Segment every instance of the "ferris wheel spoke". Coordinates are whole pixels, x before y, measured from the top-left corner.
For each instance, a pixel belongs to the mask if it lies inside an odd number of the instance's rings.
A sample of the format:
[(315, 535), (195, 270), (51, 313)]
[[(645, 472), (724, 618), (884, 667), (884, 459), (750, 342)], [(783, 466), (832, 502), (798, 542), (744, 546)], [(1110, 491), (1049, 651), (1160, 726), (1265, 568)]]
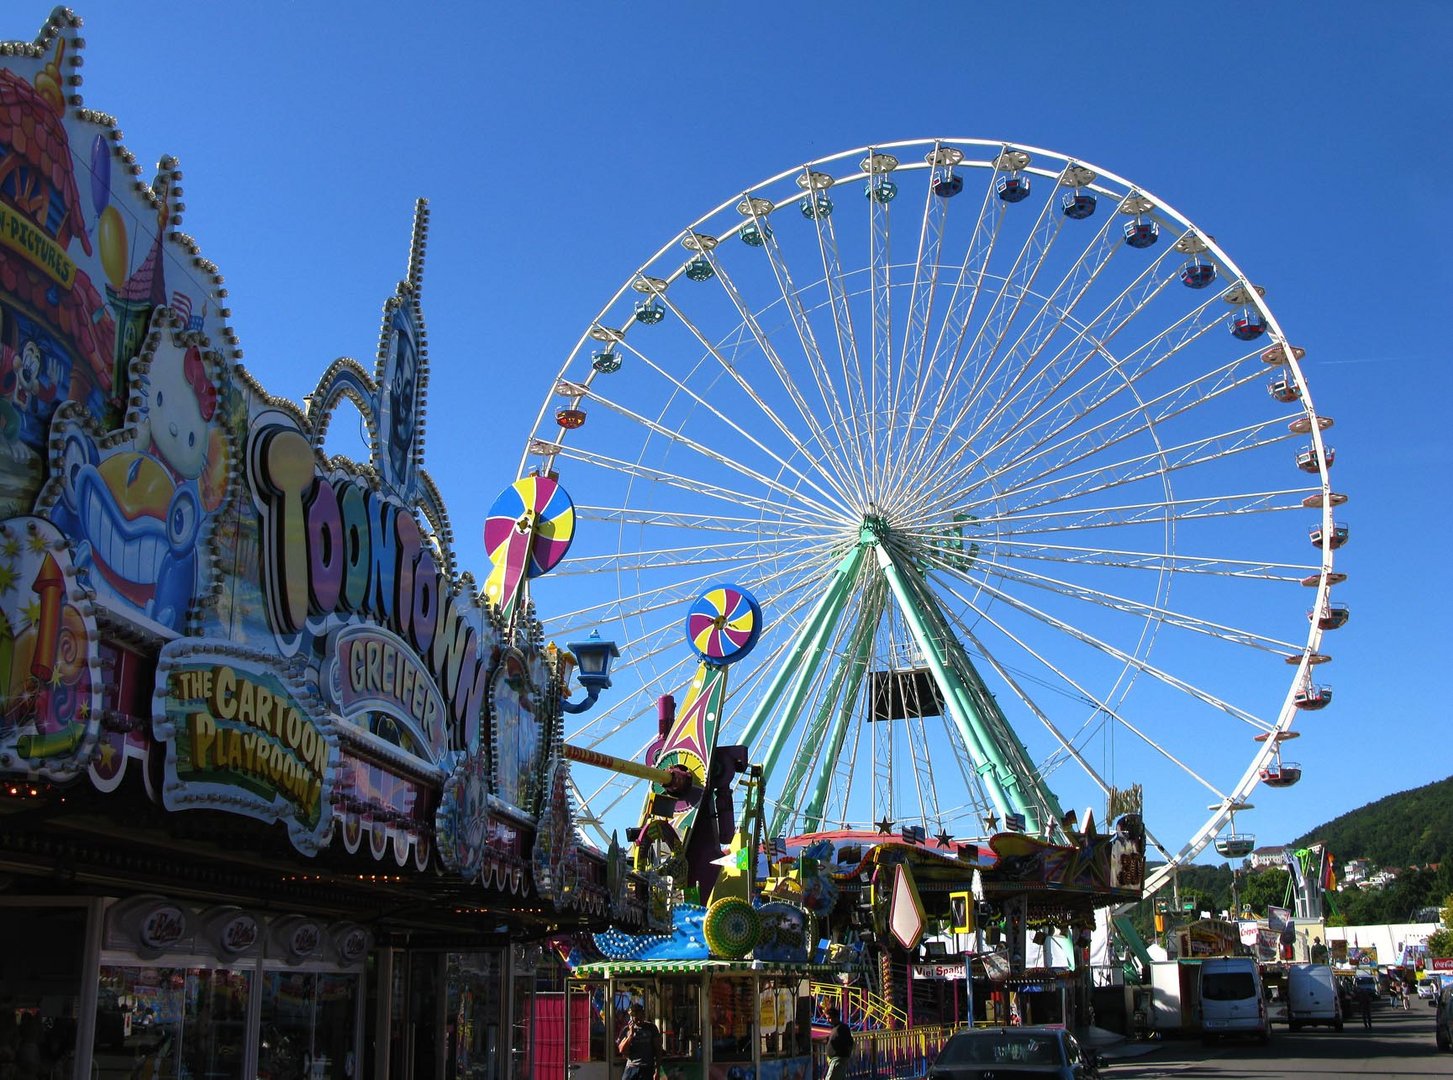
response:
[[(1056, 199), (1052, 196), (1045, 203), (1034, 226), (1025, 240), (1002, 286), (996, 292), (969, 348), (963, 351), (957, 366), (968, 365), (987, 335), (991, 357), (1016, 318), (1020, 308), (1045, 264), (1064, 220), (1051, 211)], [(962, 272), (951, 297), (948, 315), (941, 326), (928, 374), (935, 372), (945, 337), (952, 334), (949, 371), (940, 383), (937, 401), (928, 414), (926, 429), (933, 430), (943, 412), (950, 388), (957, 377), (953, 357), (959, 353), (966, 326), (959, 326), (956, 334), (950, 324), (955, 318), (954, 302), (966, 273)], [(979, 223), (981, 227), (992, 203), (997, 203), (1001, 210), (993, 218), (992, 237), (997, 237), (1005, 212), (1005, 204), (994, 198), (995, 184), (992, 176)], [(919, 467), (928, 449), (929, 440), (918, 439), (902, 468), (904, 474), (921, 475)], [(925, 401), (923, 393), (929, 380), (920, 380), (915, 397), (914, 412), (921, 415), (924, 411)], [(992, 253), (992, 240), (985, 257)], [(981, 290), (976, 288), (971, 291), (976, 297)]]
[[(837, 387), (818, 343), (800, 293), (794, 283), (785, 255), (776, 235), (772, 230), (766, 230), (764, 247), (785, 305), (792, 320), (800, 348), (824, 406), (832, 421), (831, 426), (843, 434), (843, 445), (851, 450), (852, 459), (847, 470), (847, 478), (852, 481), (859, 503), (867, 498), (862, 479), (865, 471), (866, 457), (858, 435), (858, 414), (851, 408), (845, 409), (839, 396)], [(840, 353), (840, 366), (846, 371), (846, 358)], [(843, 392), (850, 395), (852, 386), (845, 382)]]
[[(918, 243), (907, 300), (907, 316), (898, 353), (898, 371), (887, 389), (889, 424), (884, 444), (883, 459), (889, 462), (896, 461), (898, 454), (894, 445), (898, 416), (906, 387), (916, 400), (924, 384), (924, 366), (934, 303), (938, 290), (938, 278), (944, 232), (948, 220), (950, 199), (937, 196), (931, 184), (925, 188), (925, 202), (918, 235)], [(934, 158), (940, 153), (940, 147), (935, 147)]]
[[(1037, 356), (1027, 357), (1016, 373), (1007, 373), (994, 393), (994, 401), (978, 422), (971, 435), (972, 440), (986, 438), (990, 446), (999, 447), (1007, 440), (1007, 432), (1025, 426), (1026, 418), (1014, 414), (1010, 409), (1021, 400), (1041, 403), (1053, 397), (1098, 356), (1107, 358), (1109, 370), (1114, 371), (1119, 365), (1109, 348), (1116, 338), (1176, 276), (1157, 272), (1159, 262), (1151, 265), (1099, 314), (1072, 334), (1069, 340), (1036, 371), (1032, 366)], [(1032, 415), (1034, 408), (1024, 410)]]
[[(1006, 216), (986, 195), (968, 240), (934, 349), (935, 360), (940, 354), (946, 357), (945, 375), (939, 383), (937, 400), (928, 414), (927, 428), (932, 430), (937, 424), (972, 360), (975, 350), (972, 344), (965, 350), (964, 343), (980, 299), (984, 295), (989, 263), (996, 247), (998, 235)], [(972, 401), (975, 395), (971, 388), (967, 398)]]
[[(598, 396), (592, 393), (589, 398), (647, 430), (664, 438), (710, 462), (783, 496), (792, 496), (824, 514), (831, 512), (826, 504), (806, 499), (791, 487), (743, 464), (731, 455), (708, 446), (699, 440), (686, 436), (683, 432), (652, 421), (610, 399)], [(836, 502), (835, 496), (824, 490), (811, 479), (737, 429), (741, 435), (771, 457), (779, 466), (831, 502)], [(565, 452), (567, 456), (583, 452), (569, 447)], [(717, 410), (705, 406), (735, 429)], [(839, 511), (845, 512), (847, 508), (838, 502)]]
[(867, 469), (861, 420), (869, 414), (868, 395), (863, 380), (862, 358), (860, 353), (850, 297), (842, 265), (835, 227), (830, 215), (818, 214), (813, 218), (834, 327), (842, 371), (843, 392), (850, 399), (847, 412), (853, 443), (857, 449), (857, 465), (864, 475)]
[[(954, 775), (962, 788), (962, 797), (958, 803), (949, 808), (939, 807), (940, 812), (947, 818), (968, 819), (976, 826), (992, 808), (992, 802), (985, 790), (976, 772), (976, 764), (957, 735), (948, 716), (940, 715), (942, 730), (939, 734), (941, 746), (946, 747)], [(945, 765), (936, 748), (933, 764), (935, 776)]]
[(1095, 316), (1077, 326), (1069, 338), (1030, 379), (1042, 354), (1058, 340), (1059, 333), (1073, 318), (1075, 309), (1118, 248), (1097, 250), (1098, 262), (1077, 269), (1095, 270), (1087, 276), (1072, 272), (1065, 281), (1075, 289), (1067, 296), (1067, 307), (1059, 307), (1054, 298), (1048, 298), (1026, 328), (997, 363), (989, 363), (998, 346), (981, 362), (969, 399), (979, 413), (968, 439), (978, 440), (1020, 396), (1016, 390), (1027, 392), (1046, 379), (1062, 379), (1109, 343), (1120, 329), (1164, 286), (1165, 281), (1155, 272), (1158, 262), (1147, 267)]
[(912, 765), (911, 775), (914, 782), (920, 822), (926, 831), (936, 822), (941, 821), (941, 814), (929, 764), (929, 738), (923, 716), (917, 716), (906, 722), (904, 734), (907, 743)]
[[(867, 416), (869, 461), (875, 464), (881, 460), (879, 449), (879, 414), (883, 404), (879, 399), (892, 384), (892, 328), (893, 324), (890, 202), (871, 196), (867, 200), (868, 228), (868, 260), (870, 323), (870, 361), (868, 385), (869, 400)], [(879, 175), (870, 163), (870, 185), (881, 182), (892, 183)], [(868, 162), (876, 161), (878, 154), (870, 151)]]
[[(1030, 440), (1029, 450), (1055, 439), (1129, 393), (1136, 397), (1128, 412), (1133, 413), (1147, 407), (1136, 392), (1139, 384), (1211, 330), (1217, 324), (1204, 318), (1204, 307), (1167, 331), (1122, 357), (1105, 356), (1109, 362), (1106, 369), (1063, 397), (1059, 393), (1068, 380), (1042, 389), (1012, 425), (1003, 431), (985, 451), (1013, 461), (1024, 451), (1025, 440)], [(1261, 376), (1255, 370), (1237, 374), (1249, 356), (1244, 356), (1197, 376), (1176, 387), (1158, 394), (1151, 401), (1159, 405), (1163, 415), (1174, 415), (1209, 398), (1247, 384)]]
[[(1085, 431), (1075, 432), (1060, 440), (1025, 449), (1020, 457), (1004, 457), (1004, 464), (986, 471), (985, 476), (962, 490), (965, 498), (991, 484), (1016, 490), (1055, 480), (1045, 480), (1079, 464), (1097, 459), (1137, 436), (1155, 436), (1156, 425), (1165, 425), (1202, 403), (1227, 392), (1224, 382), (1198, 399), (1191, 393), (1174, 392), (1162, 403), (1165, 407), (1152, 416), (1147, 408), (1132, 408)], [(1182, 459), (1198, 453), (1208, 459), (1223, 458), (1233, 453), (1255, 449), (1292, 438), (1282, 418), (1265, 420), (1226, 432), (1201, 437), (1198, 441), (1167, 449), (1155, 438), (1156, 451), (1144, 455), (1148, 459), (1160, 458), (1167, 469), (1172, 451)]]
[[(706, 254), (715, 269), (715, 277), (737, 311), (739, 317), (795, 407), (797, 414), (822, 450), (824, 457), (830, 462), (837, 477), (856, 479), (853, 472), (838, 454), (835, 443), (820, 424), (811, 405), (767, 333), (762, 327), (755, 312), (745, 303), (722, 262), (716, 256), (714, 251)], [(844, 491), (844, 501), (850, 503), (852, 497)]]
[(1001, 535), (1019, 538), (1038, 536), (1059, 532), (1134, 526), (1163, 527), (1167, 524), (1219, 518), (1236, 517), (1251, 513), (1304, 511), (1300, 497), (1304, 489), (1221, 495), (1195, 499), (1171, 499), (1113, 506), (1100, 506), (1033, 513), (981, 517), (976, 524), (998, 527)]
[[(551, 620), (551, 627), (560, 633), (586, 629), (603, 619), (643, 619), (659, 616), (665, 611), (679, 609), (680, 605), (689, 602), (701, 588), (716, 581), (720, 576), (720, 570), (707, 569), (689, 578), (675, 577), (667, 584), (640, 587), (637, 591), (561, 613)], [(796, 576), (773, 565), (778, 561), (768, 554), (753, 559), (739, 562), (736, 568), (754, 584), (777, 584), (773, 591), (763, 595), (769, 600), (781, 595), (775, 588), (785, 590), (808, 587), (820, 577), (809, 568)], [(770, 565), (774, 571), (769, 577), (765, 571)]]
[[(981, 658), (993, 669), (1000, 679), (1035, 717), (1059, 747), (1058, 754), (1077, 763), (1103, 794), (1109, 794), (1111, 786), (1085, 758), (1080, 749), (1062, 731), (1028, 691), (1023, 684), (969, 628), (962, 620), (955, 617), (956, 627)], [(1053, 670), (1044, 660), (1004, 628), (994, 624), (997, 629), (1036, 660)], [(1056, 767), (1049, 758), (1040, 768), (1045, 775), (1051, 775)], [(1093, 705), (1093, 699), (1083, 693), (1083, 689), (1070, 682), (1077, 695)]]
[(1210, 707), (1261, 731), (1270, 731), (1274, 726), (1243, 710), (1149, 663), (1143, 659), (1023, 601), (988, 581), (981, 581), (980, 587), (1016, 610), (1049, 625), (1105, 655), (1109, 656)]
[[(827, 508), (801, 498), (790, 489), (767, 477), (747, 472), (741, 474), (784, 496), (783, 500), (776, 502), (706, 480), (689, 477), (679, 472), (669, 472), (587, 450), (574, 444), (560, 447), (560, 456), (575, 462), (627, 476), (633, 479), (649, 481), (740, 508), (747, 507), (758, 509), (768, 518), (783, 517), (801, 524), (812, 524), (837, 517)], [(805, 505), (799, 509), (797, 502)]]
[(1206, 635), (1228, 642), (1282, 655), (1300, 650), (1302, 645), (1209, 620), (1201, 619), (1186, 613), (1049, 576), (995, 564), (996, 577), (1004, 581), (1018, 581), (1029, 587), (1044, 589), (1059, 595), (1127, 614), (1163, 625)]
[[(836, 501), (849, 500), (850, 496), (838, 480), (836, 466), (828, 468), (822, 460), (812, 453), (793, 428), (785, 422), (750, 379), (743, 375), (739, 366), (723, 354), (719, 345), (710, 340), (685, 310), (680, 307), (670, 295), (652, 284), (653, 296), (670, 310), (703, 350), (747, 397), (791, 447), (795, 455), (812, 464), (818, 473), (837, 493)], [(641, 352), (630, 350), (664, 377), (680, 392), (685, 392), (695, 400), (701, 400), (700, 396)], [(780, 457), (763, 447), (767, 453), (780, 462)], [(752, 437), (754, 445), (762, 445)]]
[(650, 531), (650, 535), (674, 535), (678, 532), (738, 537), (746, 530), (762, 530), (770, 527), (772, 536), (784, 539), (810, 541), (830, 534), (828, 524), (813, 522), (793, 522), (791, 526), (763, 518), (724, 514), (707, 514), (665, 510), (642, 510), (633, 508), (586, 504), (576, 504), (577, 520), (634, 527)]
[[(1109, 352), (1109, 344), (1129, 323), (1173, 278), (1154, 273), (1157, 263), (1148, 268), (1093, 320), (1083, 326), (1031, 377), (1027, 376), (1037, 355), (1028, 356), (1019, 373), (1005, 379), (994, 402), (978, 422), (970, 438), (977, 444), (981, 438), (988, 438), (988, 453), (998, 453), (1013, 460), (1013, 437), (1027, 429), (1036, 421), (1048, 402), (1058, 401), (1059, 392), (1098, 355), (1107, 359), (1106, 371), (1089, 383), (1113, 379), (1117, 385), (1127, 382), (1121, 370), (1123, 362)], [(1080, 418), (1072, 409), (1060, 406), (1067, 426)], [(1031, 403), (1016, 417), (1009, 409), (1022, 399)]]
[[(1056, 462), (1053, 468), (1007, 489), (1002, 499), (1012, 513), (1027, 512), (1060, 502), (1081, 498), (1217, 462), (1287, 440), (1286, 432), (1269, 423), (1262, 423), (1137, 455), (1073, 473), (1063, 471), (1094, 457), (1084, 453), (1076, 460)], [(1300, 491), (1310, 492), (1317, 489), (1309, 485)], [(1037, 502), (1018, 501), (1037, 497)]]
[[(1317, 566), (1310, 564), (1296, 564), (1239, 560), (1156, 551), (1117, 550), (1099, 547), (1085, 547), (1048, 543), (996, 539), (991, 542), (985, 539), (975, 563), (1011, 559), (1024, 559), (1077, 565), (1142, 570), (1158, 573), (1172, 572), (1184, 575), (1199, 575), (1272, 581), (1284, 584), (1296, 584)], [(944, 553), (940, 548), (941, 557), (951, 564), (953, 557), (962, 558), (961, 552)]]
[[(666, 380), (676, 392), (713, 416), (747, 444), (754, 447), (777, 464), (780, 470), (789, 473), (817, 493), (825, 502), (841, 506), (846, 493), (835, 484), (833, 476), (823, 471), (821, 461), (811, 456), (793, 434), (787, 431), (794, 453), (813, 466), (835, 490), (829, 492), (810, 474), (799, 469), (726, 414), (708, 399), (665, 370), (648, 356), (626, 345), (630, 352)], [(597, 392), (592, 384), (590, 388), (583, 387), (587, 396), (622, 416), (675, 441), (682, 440), (679, 432), (647, 420), (638, 413)], [(771, 415), (754, 390), (748, 390), (749, 395)], [(742, 471), (741, 467), (727, 462), (721, 462), (736, 471)], [(715, 452), (705, 451), (704, 455), (716, 460)]]
[[(733, 569), (743, 565), (739, 557), (746, 548), (760, 548), (764, 541), (749, 539), (718, 544), (690, 546), (678, 549), (641, 552), (631, 557), (624, 557), (621, 553), (580, 557), (567, 568), (563, 568), (554, 576), (562, 578), (602, 572), (640, 573), (649, 570), (680, 569), (711, 565), (725, 565)], [(831, 552), (833, 545), (828, 539), (811, 545), (802, 538), (777, 537), (775, 541), (779, 546), (773, 553), (774, 557), (789, 551), (798, 560)]]
[[(1183, 761), (1161, 742), (1130, 721), (1107, 701), (1089, 691), (1074, 678), (994, 617), (980, 606), (955, 592), (964, 605), (1023, 651), (1045, 670), (1054, 681), (1070, 688), (1074, 697), (1092, 706), (1096, 714), (1128, 732), (1208, 790), (1221, 797), (1221, 793), (1217, 786)], [(969, 632), (969, 639), (975, 642), (979, 653), (1001, 676), (1015, 686), (1015, 693), (1032, 709), (1042, 712), (1003, 665), (977, 637)], [(1051, 733), (1063, 752), (1075, 758), (1104, 791), (1108, 792), (1109, 786), (1083, 757), (1072, 739), (1050, 723)], [(959, 627), (968, 633), (961, 621)]]

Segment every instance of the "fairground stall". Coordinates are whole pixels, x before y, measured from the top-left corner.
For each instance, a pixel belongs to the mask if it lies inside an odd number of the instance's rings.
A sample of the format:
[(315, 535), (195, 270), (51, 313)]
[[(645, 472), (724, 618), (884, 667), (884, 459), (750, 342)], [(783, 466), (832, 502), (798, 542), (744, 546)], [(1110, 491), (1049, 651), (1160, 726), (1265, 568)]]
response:
[[(524, 547), (505, 536), (482, 590), (457, 564), (446, 506), (423, 465), (429, 367), (420, 294), (428, 214), (418, 203), (404, 279), (384, 301), (376, 365), (336, 360), (301, 406), (269, 396), (243, 369), (221, 274), (182, 227), (182, 170), (168, 157), (148, 180), (112, 118), (82, 103), (80, 19), (59, 8), (32, 42), (0, 45), (0, 785), (0, 906), (12, 931), (0, 956), (0, 1052), (48, 1077), (500, 1077), (529, 1075), (542, 1012), (560, 1012), (564, 976), (540, 943), (559, 930), (645, 927), (649, 894), (624, 856), (578, 845), (560, 734), (571, 665), (603, 653), (598, 642), (566, 654), (545, 643), (523, 586), (563, 555), (574, 525), (570, 502), (547, 475), (506, 487), (489, 525), (539, 518)], [(368, 460), (324, 458), (324, 439), (340, 405), (369, 432)]]

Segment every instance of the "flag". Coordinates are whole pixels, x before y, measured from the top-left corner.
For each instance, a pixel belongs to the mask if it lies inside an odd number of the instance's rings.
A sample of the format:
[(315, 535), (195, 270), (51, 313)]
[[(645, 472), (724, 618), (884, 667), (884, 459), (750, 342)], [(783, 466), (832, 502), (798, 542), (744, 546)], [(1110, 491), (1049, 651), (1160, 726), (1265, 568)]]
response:
[(191, 298), (181, 291), (175, 291), (172, 295), (171, 307), (180, 318), (184, 326), (190, 325), (192, 309)]
[(1284, 859), (1291, 877), (1295, 895), (1300, 896), (1306, 895), (1302, 867), (1296, 853), (1288, 847), (1284, 852)]

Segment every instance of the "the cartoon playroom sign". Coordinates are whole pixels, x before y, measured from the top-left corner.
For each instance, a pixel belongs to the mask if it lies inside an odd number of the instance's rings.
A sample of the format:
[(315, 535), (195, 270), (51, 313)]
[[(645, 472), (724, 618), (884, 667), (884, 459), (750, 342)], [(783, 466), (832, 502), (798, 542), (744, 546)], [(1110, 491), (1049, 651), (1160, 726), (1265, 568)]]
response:
[[(141, 789), (178, 811), (203, 808), (281, 823), (295, 848), (308, 854), (337, 841), (348, 851), (426, 868), (434, 858), (464, 877), (521, 867), (545, 790), (548, 751), (560, 728), (560, 671), (519, 591), (495, 605), (455, 565), (448, 514), (422, 462), (429, 355), (419, 299), (428, 209), (418, 202), (406, 276), (385, 302), (374, 369), (344, 358), (329, 365), (303, 408), (270, 396), (244, 371), (220, 272), (184, 232), (180, 164), (164, 157), (148, 184), (111, 118), (81, 105), (78, 19), (58, 8), (35, 41), (0, 48), (0, 776), (61, 783), (89, 781), (105, 793)], [(355, 463), (326, 453), (328, 427), (341, 405), (369, 431), (369, 460)], [(434, 843), (445, 789), (466, 794), (443, 808), (443, 818), (467, 822), (469, 842)], [(519, 577), (543, 568), (514, 560)]]
[(330, 722), (320, 718), (309, 687), (294, 684), (276, 671), (269, 656), (251, 656), (225, 643), (182, 641), (165, 646), (158, 681), (155, 733), (167, 746), (165, 800), (168, 809), (227, 809), (269, 821), (285, 821), (295, 847), (312, 854), (325, 844), (331, 824), (329, 788), (337, 757), (337, 740)]

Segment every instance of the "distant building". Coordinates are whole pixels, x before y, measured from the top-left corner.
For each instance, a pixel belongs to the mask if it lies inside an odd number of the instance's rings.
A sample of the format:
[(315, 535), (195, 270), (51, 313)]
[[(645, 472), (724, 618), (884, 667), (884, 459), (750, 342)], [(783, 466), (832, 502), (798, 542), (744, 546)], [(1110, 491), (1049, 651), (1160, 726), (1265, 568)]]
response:
[(1258, 847), (1253, 850), (1249, 857), (1250, 868), (1254, 870), (1272, 867), (1281, 868), (1285, 866), (1285, 845), (1280, 845)]
[(1368, 860), (1359, 858), (1346, 861), (1342, 866), (1341, 883), (1343, 887), (1363, 884), (1368, 878), (1371, 868)]

